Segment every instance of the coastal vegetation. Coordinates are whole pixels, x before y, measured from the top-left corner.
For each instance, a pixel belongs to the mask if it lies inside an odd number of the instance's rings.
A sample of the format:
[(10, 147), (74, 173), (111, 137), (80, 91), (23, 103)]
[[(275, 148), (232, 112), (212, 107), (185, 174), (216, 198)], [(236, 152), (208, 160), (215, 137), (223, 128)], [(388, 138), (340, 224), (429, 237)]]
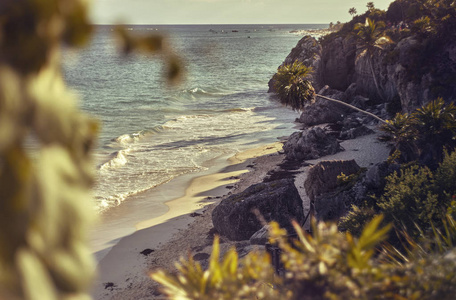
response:
[[(378, 120), (385, 123), (386, 138), (395, 147), (389, 164), (400, 163), (400, 171), (387, 176), (381, 192), (365, 199), (365, 205), (355, 207), (339, 224), (313, 223), (312, 235), (307, 233), (295, 222), (296, 239), (290, 240), (286, 232), (272, 221), (269, 241), (281, 249), (282, 274), (274, 274), (268, 254), (253, 251), (241, 260), (234, 248), (220, 261), (219, 240), (215, 238), (208, 269), (204, 270), (191, 256), (177, 264), (177, 273), (171, 274), (160, 271), (152, 274), (152, 278), (163, 284), (166, 295), (176, 299), (452, 299), (456, 292), (456, 221), (456, 161), (455, 142), (456, 126), (454, 105), (439, 98), (410, 114), (398, 114), (390, 122), (373, 115)], [(11, 0), (0, 3), (0, 143), (0, 269), (0, 299), (87, 299), (90, 285), (94, 277), (94, 263), (86, 244), (87, 228), (93, 218), (89, 209), (90, 190), (94, 182), (91, 154), (98, 131), (98, 123), (78, 110), (74, 95), (65, 88), (60, 69), (60, 48), (62, 43), (69, 47), (79, 47), (87, 42), (93, 27), (88, 24), (85, 0), (53, 1)], [(333, 36), (353, 33), (356, 24), (369, 20), (366, 28), (358, 27), (358, 34), (380, 22), (405, 23), (410, 27), (399, 31), (388, 28), (394, 43), (414, 35), (419, 39), (409, 71), (415, 76), (429, 72), (436, 75), (434, 93), (448, 95), (447, 87), (454, 83), (454, 72), (436, 73), (433, 67), (434, 60), (421, 59), (444, 46), (456, 32), (456, 3), (448, 0), (396, 0), (386, 12), (380, 11), (370, 1), (366, 14), (355, 16), (338, 31), (322, 39), (321, 44), (328, 43)], [(329, 97), (318, 95), (306, 77), (312, 69), (299, 64), (283, 66), (276, 88), (282, 102), (300, 110), (316, 96), (332, 101)], [(123, 42), (123, 51), (127, 54), (135, 49), (154, 53), (166, 49), (160, 37), (132, 37), (119, 28), (118, 34)], [(172, 81), (181, 75), (181, 65), (175, 54), (165, 58), (168, 67), (167, 78)], [(30, 138), (36, 140), (39, 149), (32, 153), (25, 145)], [(379, 36), (373, 34), (366, 45), (374, 48)], [(389, 55), (390, 60), (400, 59), (395, 55)]]
[[(423, 77), (432, 78), (429, 92), (436, 99), (425, 103), (404, 101), (392, 111), (400, 112), (381, 126), (384, 133), (382, 139), (391, 145), (391, 156), (382, 166), (386, 171), (375, 189), (368, 191), (361, 204), (353, 206), (337, 224), (314, 221), (312, 233), (308, 234), (296, 223), (294, 229), (298, 237), (293, 239), (275, 223), (270, 224), (270, 243), (277, 245), (281, 252), (281, 265), (276, 276), (271, 275), (269, 267), (261, 268), (261, 262), (271, 259), (260, 252), (253, 252), (234, 266), (238, 259), (234, 251), (218, 262), (218, 252), (213, 253), (208, 270), (203, 271), (196, 261), (182, 259), (176, 274), (154, 273), (151, 277), (164, 285), (164, 292), (171, 297), (181, 297), (185, 299), (238, 299), (254, 297), (262, 299), (453, 299), (456, 280), (455, 256), (456, 224), (454, 220), (456, 208), (456, 154), (455, 149), (456, 129), (454, 91), (448, 82), (453, 82), (455, 71), (450, 64), (441, 63), (434, 53), (446, 53), (450, 37), (454, 38), (456, 5), (454, 1), (437, 0), (425, 1), (398, 0), (391, 3), (387, 11), (377, 10), (373, 2), (369, 2), (365, 13), (358, 15), (352, 9), (353, 20), (339, 26), (339, 30), (321, 38), (320, 43), (324, 50), (336, 45), (354, 49), (358, 55), (364, 51), (369, 59), (369, 67), (377, 96), (376, 103), (401, 102), (400, 95), (390, 98), (378, 70), (386, 65), (401, 66), (405, 82), (418, 84)], [(312, 61), (302, 60), (281, 65), (273, 79), (273, 89), (277, 94), (280, 102), (297, 110), (303, 110), (318, 97), (312, 84), (320, 74), (312, 77)], [(348, 189), (355, 189), (366, 177), (365, 173), (349, 177), (341, 173), (340, 182), (350, 182)], [(405, 46), (408, 52), (404, 58)], [(252, 274), (260, 274), (256, 279)], [(336, 100), (323, 96), (330, 101)]]
[(274, 77), (275, 81), (274, 86), (277, 95), (281, 103), (296, 110), (303, 110), (307, 104), (311, 103), (317, 97), (339, 104), (360, 112), (374, 118), (384, 124), (389, 125), (386, 121), (371, 113), (358, 108), (345, 102), (315, 93), (315, 90), (308, 78), (312, 72), (312, 68), (305, 65), (299, 62), (295, 62), (291, 64), (281, 66)]

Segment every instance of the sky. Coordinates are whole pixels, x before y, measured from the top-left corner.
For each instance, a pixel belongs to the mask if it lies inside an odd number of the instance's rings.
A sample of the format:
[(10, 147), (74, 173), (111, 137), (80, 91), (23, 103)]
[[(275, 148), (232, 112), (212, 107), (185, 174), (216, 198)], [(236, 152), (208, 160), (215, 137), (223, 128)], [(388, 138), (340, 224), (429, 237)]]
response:
[[(113, 24), (117, 23), (132, 24), (325, 24), (348, 21), (352, 18), (348, 13), (349, 8), (355, 7), (359, 13), (367, 11), (366, 4), (370, 0), (247, 0), (91, 0), (92, 4), (91, 17), (93, 24)], [(376, 8), (386, 9), (393, 0), (379, 0), (373, 1)]]

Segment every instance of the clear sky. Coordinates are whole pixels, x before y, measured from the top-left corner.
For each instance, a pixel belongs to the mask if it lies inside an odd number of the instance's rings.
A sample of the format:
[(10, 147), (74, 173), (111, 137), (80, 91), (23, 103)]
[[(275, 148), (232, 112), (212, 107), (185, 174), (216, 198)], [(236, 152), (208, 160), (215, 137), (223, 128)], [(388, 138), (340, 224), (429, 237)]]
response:
[[(352, 18), (348, 13), (349, 8), (355, 7), (359, 13), (365, 12), (368, 0), (92, 0), (92, 21), (97, 24), (127, 23), (132, 24), (282, 24), (286, 23), (291, 24), (307, 23), (312, 24), (324, 24), (338, 21), (345, 22)], [(373, 1), (376, 8), (386, 9), (393, 0), (379, 0)]]

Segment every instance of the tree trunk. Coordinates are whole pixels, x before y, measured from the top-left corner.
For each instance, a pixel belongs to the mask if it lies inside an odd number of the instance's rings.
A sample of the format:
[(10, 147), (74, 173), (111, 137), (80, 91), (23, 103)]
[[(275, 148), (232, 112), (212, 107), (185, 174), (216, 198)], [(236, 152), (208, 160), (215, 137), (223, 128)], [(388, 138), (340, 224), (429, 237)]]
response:
[(378, 84), (375, 73), (373, 67), (372, 60), (372, 56), (368, 54), (368, 60), (374, 82), (375, 86), (376, 86), (377, 92), (380, 97), (384, 102), (385, 99), (383, 97)]
[(384, 124), (391, 126), (391, 125), (384, 120), (374, 114), (371, 113), (358, 108), (352, 105), (339, 100), (334, 99), (324, 96), (317, 94), (316, 95), (316, 96), (322, 98), (345, 106), (358, 111), (369, 116), (374, 118)]

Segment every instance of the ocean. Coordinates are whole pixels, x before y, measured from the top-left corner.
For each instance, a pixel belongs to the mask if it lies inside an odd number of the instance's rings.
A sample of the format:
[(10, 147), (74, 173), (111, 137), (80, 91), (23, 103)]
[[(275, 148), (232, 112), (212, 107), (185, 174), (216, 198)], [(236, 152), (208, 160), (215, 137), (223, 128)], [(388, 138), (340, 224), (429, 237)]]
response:
[[(79, 52), (64, 51), (63, 70), (65, 81), (80, 97), (82, 110), (99, 119), (102, 128), (95, 154), (98, 175), (94, 193), (94, 207), (101, 215), (125, 202), (134, 201), (136, 196), (185, 174), (197, 174), (206, 170), (214, 159), (231, 155), (244, 150), (277, 141), (278, 137), (287, 136), (293, 132), (293, 122), (299, 114), (278, 104), (267, 91), (267, 82), (302, 36), (296, 33), (297, 30), (326, 28), (327, 25), (143, 25), (125, 27), (133, 33), (157, 33), (164, 34), (177, 53), (182, 57), (187, 70), (185, 80), (176, 87), (166, 86), (162, 72), (163, 64), (156, 57), (137, 55), (126, 58), (119, 53), (111, 26), (97, 26), (95, 35), (89, 47)], [(164, 210), (157, 210), (157, 215), (162, 214)]]

